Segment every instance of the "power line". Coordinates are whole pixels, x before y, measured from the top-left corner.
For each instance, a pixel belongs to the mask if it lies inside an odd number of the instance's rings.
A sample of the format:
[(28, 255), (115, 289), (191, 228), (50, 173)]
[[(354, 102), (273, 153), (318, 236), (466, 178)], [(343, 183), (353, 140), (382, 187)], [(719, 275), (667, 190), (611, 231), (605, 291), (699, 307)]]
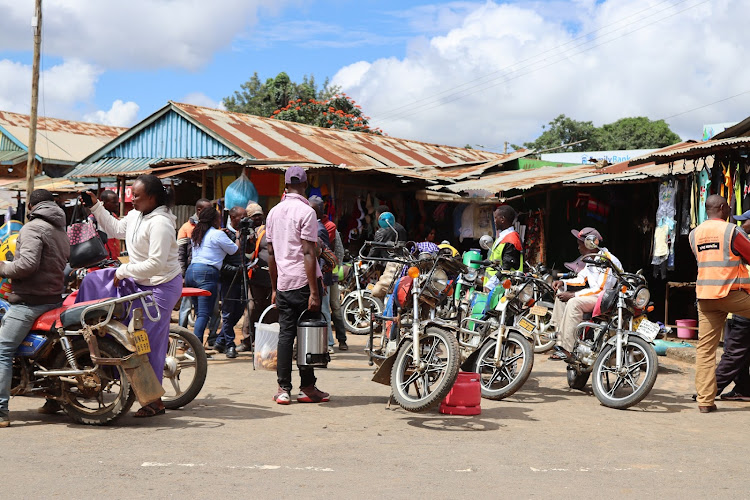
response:
[[(517, 73), (524, 69), (533, 68), (528, 71), (512, 76), (508, 76), (503, 79), (496, 78), (486, 82), (478, 84), (458, 92), (454, 93), (446, 97), (456, 97), (447, 101), (439, 100), (433, 102), (433, 106), (419, 108), (414, 110), (403, 109), (403, 111), (395, 113), (391, 116), (380, 118), (380, 121), (391, 121), (407, 115), (423, 112), (455, 101), (494, 87), (559, 63), (569, 58), (583, 53), (611, 42), (615, 41), (633, 33), (669, 18), (673, 17), (707, 2), (710, 0), (703, 0), (677, 12), (660, 18), (652, 22), (636, 28), (621, 35), (591, 46), (572, 54), (563, 54), (560, 58), (540, 67), (531, 68), (540, 61), (514, 70), (509, 74)], [(591, 43), (588, 41), (573, 47), (576, 48)], [(472, 92), (461, 95), (464, 91), (473, 89), (477, 89)], [(668, 9), (663, 10), (645, 18), (661, 13)], [(627, 28), (627, 25), (619, 29)], [(600, 37), (590, 40), (593, 41)]]
[(729, 97), (724, 98), (705, 105), (704, 105), (691, 109), (660, 119), (666, 121), (666, 120), (679, 116), (686, 114), (708, 107), (712, 106), (719, 103), (733, 99), (742, 95), (750, 93), (750, 89), (746, 91), (742, 92)]

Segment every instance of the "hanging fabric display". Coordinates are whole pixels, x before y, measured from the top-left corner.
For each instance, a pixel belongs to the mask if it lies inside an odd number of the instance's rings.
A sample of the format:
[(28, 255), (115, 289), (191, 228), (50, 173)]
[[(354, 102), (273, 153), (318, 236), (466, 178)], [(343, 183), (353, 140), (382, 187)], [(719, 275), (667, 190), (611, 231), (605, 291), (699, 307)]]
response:
[(656, 216), (656, 228), (654, 234), (654, 240), (652, 262), (654, 266), (654, 277), (666, 278), (666, 272), (670, 260), (672, 269), (674, 265), (674, 244), (676, 229), (676, 223), (675, 218), (676, 210), (675, 205), (676, 185), (674, 180), (662, 182), (659, 188), (659, 203)]

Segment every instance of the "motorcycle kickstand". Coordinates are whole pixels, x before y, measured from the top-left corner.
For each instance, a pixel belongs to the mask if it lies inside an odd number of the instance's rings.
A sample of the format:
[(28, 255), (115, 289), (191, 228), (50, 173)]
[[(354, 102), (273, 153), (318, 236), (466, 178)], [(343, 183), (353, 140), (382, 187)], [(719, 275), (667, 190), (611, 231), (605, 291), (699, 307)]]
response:
[(395, 401), (393, 393), (391, 392), (389, 396), (388, 402), (386, 408), (388, 410), (392, 409), (391, 408), (392, 403)]

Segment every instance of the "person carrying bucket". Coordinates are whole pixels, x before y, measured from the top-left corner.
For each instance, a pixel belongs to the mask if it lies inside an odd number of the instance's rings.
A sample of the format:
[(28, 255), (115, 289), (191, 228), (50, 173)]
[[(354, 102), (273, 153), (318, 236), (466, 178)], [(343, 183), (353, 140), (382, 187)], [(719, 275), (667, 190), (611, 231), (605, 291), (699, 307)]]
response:
[[(320, 311), (323, 291), (321, 271), (317, 259), (316, 245), (318, 238), (318, 225), (316, 213), (305, 197), (307, 178), (305, 170), (296, 165), (288, 168), (285, 174), (286, 193), (284, 199), (268, 213), (266, 228), (266, 237), (268, 245), (268, 266), (271, 279), (272, 293), (271, 301), (276, 304), (279, 312), (279, 332), (277, 373), (278, 389), (273, 398), (276, 403), (287, 405), (291, 403), (293, 346), (297, 331), (297, 321), (306, 310), (315, 312)], [(314, 403), (329, 401), (329, 394), (317, 389), (313, 366), (299, 366), (301, 382), (300, 391), (297, 397), (297, 402)]]

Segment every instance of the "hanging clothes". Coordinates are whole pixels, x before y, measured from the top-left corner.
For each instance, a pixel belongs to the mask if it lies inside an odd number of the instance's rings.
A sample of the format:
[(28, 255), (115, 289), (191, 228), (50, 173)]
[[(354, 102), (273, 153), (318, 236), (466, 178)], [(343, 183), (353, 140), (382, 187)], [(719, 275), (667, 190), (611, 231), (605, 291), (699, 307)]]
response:
[(705, 204), (707, 197), (711, 194), (710, 190), (712, 183), (709, 170), (705, 167), (698, 175), (699, 195), (697, 211), (698, 209), (698, 217), (697, 224), (700, 224), (707, 219), (705, 208)]
[(681, 199), (680, 222), (680, 235), (688, 235), (691, 228), (691, 202), (694, 200), (692, 182), (693, 184), (692, 176), (689, 176), (681, 182)]
[(661, 182), (659, 189), (659, 203), (656, 215), (656, 228), (654, 234), (654, 239), (652, 261), (652, 265), (654, 265), (654, 275), (663, 279), (666, 278), (666, 272), (667, 268), (674, 269), (674, 244), (676, 232), (676, 223), (675, 219), (676, 209), (676, 184), (673, 180)]

